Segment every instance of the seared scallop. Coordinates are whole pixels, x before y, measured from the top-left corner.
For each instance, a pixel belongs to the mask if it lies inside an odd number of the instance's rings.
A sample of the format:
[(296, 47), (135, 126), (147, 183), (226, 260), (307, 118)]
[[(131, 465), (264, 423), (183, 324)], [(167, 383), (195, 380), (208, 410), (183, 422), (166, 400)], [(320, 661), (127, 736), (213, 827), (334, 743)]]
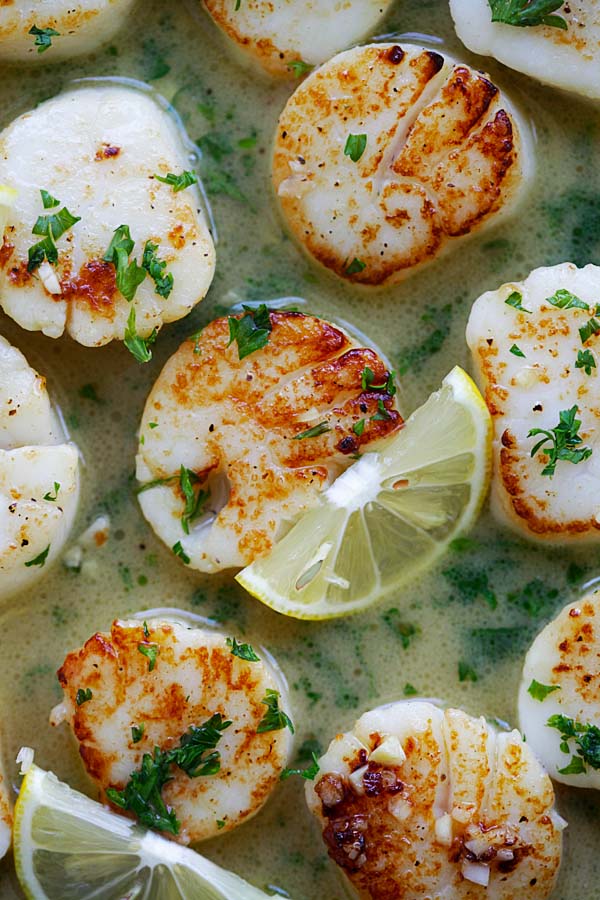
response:
[(298, 77), (342, 50), (360, 40), (373, 30), (379, 21), (392, 4), (392, 0), (288, 0), (284, 3), (274, 3), (270, 0), (244, 0), (239, 4), (224, 0), (203, 0), (203, 5), (218, 25), (240, 50), (272, 75)]
[(273, 181), (287, 225), (308, 253), (339, 276), (368, 286), (392, 283), (440, 254), (454, 239), (471, 233), (511, 211), (534, 164), (526, 125), (504, 93), (481, 74), (445, 55), (413, 45), (373, 44), (340, 53), (307, 78), (292, 95), (279, 119), (273, 159)]
[(180, 347), (164, 368), (148, 397), (141, 425), (137, 465), (142, 511), (160, 538), (191, 567), (207, 572), (246, 565), (268, 551), (298, 515), (314, 505), (319, 495), (356, 456), (400, 428), (403, 420), (395, 408), (393, 377), (374, 350), (363, 347), (337, 327), (316, 317), (292, 312), (270, 312), (263, 306), (240, 315), (217, 319)]
[(450, 7), (458, 36), (468, 48), (476, 53), (494, 57), (504, 64), (548, 84), (594, 98), (600, 98), (600, 81), (598, 74), (600, 63), (600, 3), (596, 0), (570, 0), (548, 15), (539, 3), (534, 25), (530, 23), (521, 28), (506, 23), (505, 18), (521, 21), (526, 18), (530, 5), (520, 4), (523, 9), (511, 13), (511, 4), (498, 4), (507, 15), (496, 22), (492, 22), (492, 12), (489, 0), (450, 0)]
[(351, 732), (337, 736), (319, 762), (319, 773), (306, 787), (307, 802), (320, 824), (328, 853), (343, 870), (363, 898), (415, 900), (426, 898), (510, 900), (536, 900), (550, 896), (560, 864), (564, 821), (555, 813), (552, 782), (517, 731), (498, 733), (484, 720), (455, 709), (442, 710), (428, 702), (407, 701), (389, 704), (362, 715)]
[(67, 443), (58, 418), (51, 405), (44, 378), (31, 368), (19, 351), (0, 336), (0, 599), (19, 590), (38, 579), (63, 548), (74, 520), (79, 494), (79, 455), (75, 445)]
[(600, 789), (600, 593), (594, 592), (568, 605), (537, 636), (526, 657), (519, 697), (519, 720), (528, 743), (554, 779), (578, 787)]
[(124, 23), (136, 0), (97, 0), (82, 2), (71, 0), (6, 0), (0, 4), (0, 60), (15, 63), (38, 61), (45, 63), (91, 53), (111, 38)]
[(18, 118), (0, 135), (0, 182), (18, 190), (14, 206), (9, 211), (0, 258), (0, 306), (23, 327), (58, 338), (65, 331), (85, 346), (95, 346), (136, 334), (147, 337), (164, 323), (184, 317), (206, 294), (214, 271), (214, 247), (200, 207), (195, 177), (176, 122), (148, 93), (120, 85), (101, 84), (70, 90)]
[[(114, 622), (109, 634), (96, 633), (80, 649), (69, 653), (58, 673), (65, 700), (52, 711), (52, 725), (67, 721), (72, 727), (83, 763), (105, 798), (135, 815), (140, 807), (117, 802), (116, 792), (127, 792), (127, 785), (146, 765), (154, 775), (162, 764), (166, 780), (162, 788), (163, 814), (173, 825), (166, 831), (182, 843), (195, 842), (233, 828), (259, 811), (276, 785), (291, 748), (293, 723), (290, 718), (286, 683), (280, 671), (261, 648), (253, 648), (217, 632), (162, 619)], [(205, 751), (183, 761), (176, 749), (201, 750)], [(161, 813), (159, 800), (151, 798), (152, 810)]]
[(492, 486), (492, 507), (499, 518), (528, 538), (557, 542), (600, 539), (600, 411), (597, 404), (597, 371), (600, 325), (595, 317), (600, 293), (600, 267), (589, 265), (582, 269), (568, 263), (533, 271), (524, 282), (512, 282), (481, 296), (472, 307), (465, 337), (471, 350), (479, 382), (494, 421), (494, 474)]

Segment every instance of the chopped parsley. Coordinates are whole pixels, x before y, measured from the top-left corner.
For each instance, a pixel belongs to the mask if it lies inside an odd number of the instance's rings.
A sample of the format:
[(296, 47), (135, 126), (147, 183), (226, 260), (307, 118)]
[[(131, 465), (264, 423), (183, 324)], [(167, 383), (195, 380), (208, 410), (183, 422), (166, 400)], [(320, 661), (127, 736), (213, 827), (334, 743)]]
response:
[(317, 756), (313, 751), (311, 754), (312, 759), (312, 763), (304, 769), (300, 768), (286, 768), (281, 772), (280, 779), (282, 782), (292, 776), (297, 775), (306, 780), (314, 780), (320, 769)]
[(412, 640), (421, 633), (419, 627), (405, 621), (401, 618), (401, 614), (399, 608), (391, 608), (381, 615), (383, 621), (396, 637), (400, 638), (403, 649), (406, 650), (410, 647)]
[(589, 305), (566, 289), (559, 289), (550, 297), (546, 298), (546, 301), (556, 307), (562, 309), (567, 309), (576, 308), (585, 310), (589, 310)]
[(244, 305), (244, 314), (239, 318), (228, 316), (229, 334), (228, 348), (235, 341), (238, 348), (238, 356), (241, 360), (267, 345), (272, 327), (269, 310), (264, 303), (255, 308)]
[(93, 695), (90, 688), (82, 689), (81, 688), (77, 690), (76, 697), (76, 703), (78, 707), (85, 703), (91, 700)]
[(521, 349), (515, 344), (513, 344), (510, 349), (509, 352), (514, 355), (521, 358), (525, 358), (525, 355)]
[(159, 652), (159, 648), (157, 644), (151, 643), (140, 643), (138, 646), (138, 651), (148, 659), (148, 671), (151, 672), (154, 670)]
[(363, 391), (378, 392), (386, 393), (390, 396), (394, 396), (397, 390), (394, 381), (395, 373), (392, 371), (386, 373), (386, 380), (380, 384), (375, 384), (375, 375), (373, 371), (370, 367), (365, 367), (362, 372), (361, 377), (361, 387)]
[(551, 14), (563, 6), (564, 0), (488, 0), (492, 13), (492, 22), (497, 22), (513, 26), (522, 27), (544, 25), (561, 29), (567, 31), (568, 25), (565, 19), (560, 16)]
[(40, 28), (34, 25), (29, 29), (28, 34), (35, 36), (34, 46), (38, 48), (38, 54), (45, 52), (52, 46), (52, 37), (61, 36), (59, 32), (52, 28)]
[[(28, 249), (28, 263), (27, 268), (29, 272), (34, 272), (45, 260), (54, 265), (58, 260), (58, 252), (55, 241), (82, 219), (70, 213), (64, 206), (57, 212), (39, 216), (32, 230), (33, 234), (44, 238)], [(44, 209), (50, 209), (60, 205), (60, 202), (46, 191), (42, 189), (40, 192)]]
[(295, 78), (300, 78), (312, 71), (314, 66), (307, 63), (300, 59), (293, 60), (287, 63), (287, 69), (290, 70)]
[(294, 727), (290, 718), (284, 711), (279, 708), (279, 691), (267, 688), (265, 696), (261, 702), (267, 706), (267, 710), (257, 727), (257, 734), (289, 728), (292, 734), (294, 733)]
[(296, 440), (301, 440), (319, 436), (327, 432), (332, 431), (327, 421), (324, 421), (296, 435), (291, 439)]
[(378, 411), (374, 415), (370, 417), (370, 421), (390, 420), (392, 417), (391, 413), (387, 410), (382, 399), (378, 399)]
[(185, 501), (185, 506), (181, 521), (183, 531), (189, 535), (189, 525), (204, 512), (204, 507), (210, 496), (209, 491), (201, 490), (196, 494), (193, 488), (193, 483), (197, 483), (199, 479), (195, 473), (182, 465), (180, 471), (179, 480), (181, 489), (183, 493)]
[(175, 835), (180, 832), (180, 824), (174, 811), (167, 807), (162, 797), (162, 789), (172, 778), (170, 771), (172, 766), (176, 766), (192, 778), (214, 775), (220, 770), (220, 753), (216, 748), (224, 730), (232, 724), (217, 713), (200, 726), (193, 726), (181, 737), (179, 746), (165, 752), (156, 746), (152, 754), (144, 753), (141, 768), (133, 772), (123, 791), (110, 788), (106, 791), (108, 799), (119, 808), (132, 812), (140, 823), (148, 827)]
[(238, 643), (235, 637), (233, 638), (227, 637), (226, 642), (227, 645), (230, 649), (231, 654), (243, 660), (253, 662), (260, 661), (260, 658), (255, 652), (252, 646), (247, 643)]
[(24, 563), (25, 567), (32, 567), (37, 566), (42, 567), (45, 565), (50, 549), (50, 544), (39, 554), (33, 559), (28, 561)]
[(364, 433), (365, 425), (365, 419), (363, 418), (355, 423), (352, 427), (353, 432), (359, 437)]
[(583, 327), (579, 328), (579, 333), (582, 344), (584, 344), (593, 336), (600, 332), (600, 323), (593, 316)]
[(181, 543), (181, 541), (177, 541), (172, 548), (173, 553), (183, 561), (187, 566), (190, 562), (190, 558), (185, 551)]
[(184, 171), (180, 174), (168, 173), (166, 176), (154, 175), (155, 179), (172, 187), (174, 192), (179, 192), (197, 183), (197, 176), (192, 172), (188, 171)]
[(590, 350), (587, 349), (583, 350), (579, 350), (575, 364), (576, 369), (583, 369), (588, 376), (591, 375), (592, 369), (596, 368), (596, 364), (595, 359)]
[(542, 702), (545, 700), (548, 695), (560, 689), (560, 685), (546, 685), (541, 683), (534, 679), (533, 679), (527, 690), (531, 697), (535, 700)]
[(147, 338), (143, 338), (137, 333), (136, 326), (136, 314), (135, 307), (132, 306), (129, 313), (123, 340), (125, 346), (139, 363), (148, 363), (152, 358), (152, 353), (149, 348), (155, 341), (158, 333), (155, 327), (152, 332)]
[(53, 492), (47, 492), (43, 497), (44, 500), (50, 502), (54, 502), (57, 500), (58, 494), (60, 490), (61, 484), (55, 481), (53, 487)]
[(458, 666), (458, 674), (460, 682), (464, 682), (469, 681), (474, 683), (478, 681), (478, 677), (476, 672), (473, 667), (469, 664), (463, 661), (459, 661)]
[[(532, 429), (528, 432), (528, 437), (540, 435), (545, 436), (532, 449), (530, 454), (532, 458), (540, 451), (547, 456), (548, 460), (541, 474), (551, 477), (554, 475), (556, 467), (558, 461), (566, 461), (577, 464), (589, 458), (592, 454), (592, 449), (588, 447), (578, 447), (583, 442), (578, 432), (582, 422), (575, 418), (579, 408), (575, 404), (571, 409), (559, 411), (559, 423), (555, 428), (548, 430), (536, 428)], [(549, 441), (551, 445), (548, 449), (542, 449)]]
[(131, 727), (132, 741), (134, 744), (138, 743), (142, 740), (144, 733), (145, 729), (145, 725), (143, 723), (138, 726), (135, 725)]
[(142, 266), (149, 274), (155, 284), (155, 293), (164, 298), (167, 299), (172, 291), (174, 282), (173, 275), (164, 271), (167, 264), (165, 260), (160, 260), (156, 253), (158, 246), (150, 241), (147, 241), (143, 251)]
[(349, 134), (346, 141), (344, 149), (344, 155), (349, 157), (354, 162), (358, 162), (363, 155), (367, 145), (367, 134)]
[(118, 289), (128, 302), (132, 301), (139, 286), (144, 280), (146, 276), (146, 270), (143, 266), (139, 266), (135, 259), (130, 261), (129, 257), (134, 247), (134, 242), (131, 238), (129, 226), (121, 225), (115, 230), (108, 248), (103, 258), (105, 262), (113, 263), (116, 273), (116, 284)]
[(412, 684), (407, 682), (404, 686), (403, 691), (404, 696), (408, 697), (411, 696), (416, 696), (418, 693), (417, 689)]
[(522, 306), (523, 296), (520, 292), (514, 291), (505, 299), (504, 303), (518, 310), (526, 313), (531, 314), (531, 311), (526, 309)]
[(359, 259), (355, 257), (344, 269), (344, 275), (351, 276), (357, 274), (363, 271), (366, 267), (366, 263)]
[(557, 770), (562, 774), (582, 774), (586, 772), (588, 766), (596, 770), (600, 769), (600, 728), (594, 725), (584, 724), (562, 715), (552, 715), (547, 722), (547, 726), (558, 730), (561, 735), (560, 749), (564, 754), (573, 753), (569, 742), (574, 741), (577, 751), (576, 755), (573, 755), (569, 765), (563, 769)]

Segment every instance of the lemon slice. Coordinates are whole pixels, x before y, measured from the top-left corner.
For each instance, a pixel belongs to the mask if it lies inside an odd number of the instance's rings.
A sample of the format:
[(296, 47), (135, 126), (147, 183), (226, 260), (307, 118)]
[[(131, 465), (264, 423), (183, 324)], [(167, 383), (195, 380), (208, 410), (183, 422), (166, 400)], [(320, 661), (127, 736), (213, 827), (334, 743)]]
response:
[(236, 578), (247, 591), (278, 612), (302, 619), (325, 619), (362, 611), (382, 597), (385, 593), (404, 584), (434, 562), (445, 551), (450, 541), (473, 524), (486, 494), (490, 479), (492, 426), (489, 412), (476, 386), (462, 369), (455, 367), (444, 380), (441, 388), (408, 419), (404, 427), (381, 452), (366, 454), (342, 474), (321, 497), (318, 505), (305, 514), (269, 553), (241, 571)]
[(26, 773), (16, 805), (13, 841), (17, 874), (23, 891), (30, 900), (139, 900), (154, 898), (165, 900), (263, 900), (269, 896), (191, 850), (141, 828), (60, 782), (54, 775), (31, 764)]

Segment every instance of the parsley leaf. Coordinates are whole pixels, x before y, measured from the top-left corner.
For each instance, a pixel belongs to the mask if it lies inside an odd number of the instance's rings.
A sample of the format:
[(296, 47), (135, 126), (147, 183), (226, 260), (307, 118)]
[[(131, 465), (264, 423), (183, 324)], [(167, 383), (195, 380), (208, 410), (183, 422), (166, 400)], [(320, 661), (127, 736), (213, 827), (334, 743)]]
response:
[(353, 432), (359, 437), (364, 433), (365, 425), (365, 419), (363, 418), (355, 423), (352, 427)]
[[(54, 242), (82, 219), (73, 215), (64, 207), (55, 213), (38, 216), (32, 231), (33, 235), (41, 236), (44, 238), (28, 249), (28, 262), (27, 268), (30, 273), (38, 268), (45, 259), (50, 263), (56, 263), (58, 259), (58, 251)], [(45, 209), (56, 207), (61, 203), (46, 191), (41, 189), (42, 203)]]
[(223, 719), (221, 713), (217, 713), (200, 726), (190, 726), (189, 730), (181, 737), (179, 749), (169, 752), (170, 759), (191, 778), (214, 775), (220, 770), (220, 753), (215, 749), (223, 733), (233, 722)]
[(382, 399), (378, 399), (378, 411), (374, 415), (370, 417), (370, 421), (390, 420), (392, 417), (390, 412), (386, 408)]
[(555, 474), (557, 462), (561, 460), (577, 464), (589, 458), (592, 454), (592, 449), (588, 447), (577, 447), (583, 442), (578, 432), (582, 421), (575, 419), (579, 408), (575, 404), (571, 409), (560, 411), (559, 416), (559, 424), (554, 428), (550, 430), (535, 428), (528, 431), (528, 437), (539, 435), (545, 435), (532, 449), (530, 454), (533, 458), (547, 442), (551, 444), (550, 448), (541, 450), (549, 458), (541, 474), (551, 477)]
[(409, 649), (412, 639), (421, 633), (419, 627), (405, 621), (401, 618), (401, 614), (399, 608), (391, 608), (382, 614), (382, 619), (393, 634), (400, 638), (401, 643), (404, 650)]
[(472, 666), (467, 663), (463, 661), (459, 661), (458, 666), (458, 673), (460, 682), (467, 682), (465, 681), (477, 682), (478, 678), (477, 674)]
[(269, 311), (265, 303), (255, 308), (244, 306), (245, 311), (241, 318), (228, 316), (229, 336), (228, 348), (235, 340), (238, 348), (238, 356), (240, 360), (267, 345), (272, 327)]
[(238, 643), (235, 637), (233, 638), (228, 637), (226, 640), (227, 646), (230, 648), (231, 654), (246, 661), (255, 662), (260, 661), (260, 657), (258, 657), (251, 645), (246, 643)]
[(577, 748), (577, 756), (573, 756), (570, 763), (565, 769), (559, 770), (562, 774), (581, 774), (585, 772), (587, 765), (596, 770), (600, 769), (600, 728), (594, 725), (578, 722), (568, 717), (558, 714), (550, 717), (545, 725), (559, 731), (561, 735), (560, 750), (566, 754), (571, 753), (570, 741), (574, 741)]
[(386, 380), (381, 384), (375, 384), (375, 376), (373, 370), (369, 367), (365, 367), (361, 375), (361, 387), (363, 391), (379, 392), (386, 393), (391, 397), (395, 395), (397, 391), (394, 381), (395, 372), (391, 371), (386, 373)]
[(265, 696), (261, 702), (267, 706), (267, 710), (257, 727), (257, 734), (289, 728), (292, 734), (294, 733), (294, 727), (292, 721), (284, 711), (279, 709), (279, 692), (272, 689), (267, 689)]
[(312, 759), (312, 763), (304, 769), (300, 768), (286, 768), (281, 772), (280, 777), (281, 782), (292, 776), (297, 775), (306, 780), (314, 780), (320, 769), (317, 756), (313, 751), (311, 754)]
[(600, 332), (600, 324), (593, 316), (583, 327), (579, 328), (579, 333), (582, 344), (584, 344), (593, 336)]
[(183, 561), (187, 566), (190, 562), (190, 558), (185, 551), (181, 543), (181, 541), (177, 541), (172, 548), (173, 553)]
[(77, 689), (76, 698), (76, 703), (78, 707), (85, 703), (91, 700), (93, 695), (90, 688), (84, 689)]
[(539, 702), (543, 702), (549, 694), (561, 689), (559, 685), (545, 685), (533, 679), (527, 690), (531, 697)]
[(53, 208), (60, 205), (60, 201), (52, 196), (47, 190), (41, 189), (40, 192), (44, 209), (48, 209)]
[(355, 257), (344, 269), (344, 275), (350, 276), (362, 272), (366, 267), (366, 263), (359, 259)]
[(521, 349), (515, 344), (513, 344), (510, 349), (509, 352), (516, 356), (521, 358), (525, 358), (525, 355)]
[(156, 666), (156, 662), (159, 652), (159, 648), (157, 644), (151, 643), (141, 643), (137, 645), (140, 653), (148, 658), (148, 671), (152, 672)]
[(183, 531), (189, 535), (189, 526), (198, 516), (202, 514), (204, 506), (210, 495), (209, 491), (200, 490), (196, 495), (192, 486), (199, 480), (196, 474), (182, 465), (180, 471), (179, 479), (180, 487), (185, 499), (185, 507), (181, 520)]
[(327, 421), (324, 421), (296, 435), (291, 439), (296, 440), (301, 440), (319, 436), (327, 432), (332, 431)]
[(346, 141), (344, 149), (344, 155), (349, 157), (354, 162), (358, 162), (362, 156), (367, 146), (367, 134), (349, 134)]
[(60, 36), (59, 32), (52, 28), (40, 28), (34, 25), (29, 29), (28, 33), (35, 36), (34, 46), (38, 46), (38, 54), (42, 53), (49, 49), (52, 45), (52, 37)]
[(550, 15), (563, 6), (564, 0), (488, 0), (492, 13), (492, 22), (498, 22), (519, 27), (544, 25), (561, 29), (566, 31), (568, 27), (567, 21), (560, 16)]
[(134, 242), (131, 238), (129, 226), (121, 225), (115, 229), (113, 237), (103, 258), (106, 262), (112, 263), (116, 271), (116, 284), (118, 289), (128, 302), (132, 301), (139, 286), (146, 277), (146, 270), (143, 266), (139, 266), (135, 259), (128, 261), (134, 246)]
[(143, 723), (138, 726), (132, 726), (131, 728), (132, 738), (132, 742), (135, 744), (141, 741), (144, 734), (145, 729), (145, 725)]
[(152, 353), (149, 348), (155, 341), (158, 333), (155, 327), (152, 332), (146, 339), (137, 334), (136, 327), (136, 314), (135, 307), (132, 306), (129, 313), (124, 336), (124, 345), (139, 363), (148, 363), (152, 358)]
[(300, 59), (293, 60), (287, 63), (287, 69), (290, 70), (295, 78), (300, 78), (312, 71), (314, 66), (307, 63)]
[(520, 292), (514, 291), (505, 299), (504, 303), (518, 310), (526, 313), (531, 314), (531, 311), (526, 309), (522, 306), (523, 295)]
[(43, 497), (44, 500), (50, 502), (56, 502), (61, 485), (55, 481), (53, 486), (54, 488), (54, 494), (47, 492)]
[(586, 349), (584, 351), (578, 350), (577, 358), (574, 366), (579, 369), (583, 368), (588, 376), (591, 375), (592, 368), (596, 368), (596, 364), (595, 359), (590, 350)]
[(417, 689), (411, 683), (407, 682), (404, 686), (403, 691), (404, 696), (408, 697), (411, 696), (416, 696), (418, 693)]
[(561, 309), (568, 309), (575, 308), (589, 310), (589, 305), (572, 293), (565, 289), (558, 289), (552, 297), (545, 298), (547, 302)]
[(150, 241), (147, 241), (143, 251), (142, 266), (148, 273), (155, 284), (155, 293), (164, 298), (168, 298), (173, 288), (174, 283), (173, 274), (164, 272), (167, 264), (165, 260), (160, 260), (156, 253), (158, 246)]
[(174, 192), (179, 192), (197, 183), (197, 176), (192, 172), (188, 171), (184, 171), (180, 174), (169, 173), (165, 176), (161, 176), (155, 173), (154, 178), (159, 181), (168, 185), (172, 186)]
[(50, 544), (39, 554), (33, 559), (28, 561), (24, 563), (25, 567), (31, 567), (36, 566), (43, 567), (47, 559), (51, 545)]

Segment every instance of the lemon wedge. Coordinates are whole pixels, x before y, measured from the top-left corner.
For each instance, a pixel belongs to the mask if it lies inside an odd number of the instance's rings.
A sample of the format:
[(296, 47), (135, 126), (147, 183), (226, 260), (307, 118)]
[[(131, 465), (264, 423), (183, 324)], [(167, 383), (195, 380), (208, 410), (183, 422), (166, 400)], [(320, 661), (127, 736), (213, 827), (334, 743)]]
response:
[(16, 803), (13, 841), (17, 874), (25, 895), (32, 900), (116, 900), (153, 897), (168, 900), (264, 900), (270, 896), (189, 849), (140, 828), (131, 821), (109, 810), (59, 781), (53, 773), (44, 771), (30, 762)]
[(440, 387), (407, 421), (404, 427), (381, 452), (366, 454), (342, 474), (321, 497), (318, 505), (305, 514), (266, 556), (255, 561), (235, 577), (246, 590), (274, 610), (300, 619), (325, 619), (362, 611), (424, 570), (443, 554), (452, 540), (473, 525), (488, 490), (491, 468), (492, 427), (489, 412), (475, 384), (461, 368), (453, 368)]

